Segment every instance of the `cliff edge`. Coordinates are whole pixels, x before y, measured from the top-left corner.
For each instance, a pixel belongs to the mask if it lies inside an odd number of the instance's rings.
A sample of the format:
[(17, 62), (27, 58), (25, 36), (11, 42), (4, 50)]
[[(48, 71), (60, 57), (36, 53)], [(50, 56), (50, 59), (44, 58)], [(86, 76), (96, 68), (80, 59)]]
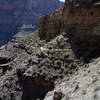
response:
[(49, 15), (47, 15), (40, 19), (40, 30), (35, 31), (33, 34), (20, 38), (11, 41), (6, 45), (0, 48), (0, 100), (99, 100), (100, 98), (100, 49), (99, 32), (100, 34), (99, 27), (99, 10), (99, 0), (88, 0), (90, 1), (82, 0), (66, 0), (64, 7), (57, 10)]
[[(100, 14), (99, 16), (100, 10), (100, 1), (98, 0), (88, 0), (90, 1), (82, 0), (66, 0), (64, 7), (62, 11), (60, 10), (61, 13), (55, 12), (54, 16), (53, 14), (43, 17), (45, 18), (40, 19), (40, 34), (42, 37), (42, 34), (47, 37), (44, 38), (48, 40), (52, 39), (52, 35), (60, 34), (62, 32), (66, 31), (66, 32), (71, 34), (73, 36), (71, 37), (76, 36), (83, 39), (88, 39), (86, 40), (91, 39), (89, 40), (94, 39), (99, 39), (100, 27)], [(48, 25), (46, 26), (45, 26), (42, 28), (42, 24), (44, 24), (44, 23)], [(51, 19), (50, 16), (53, 16)], [(44, 28), (45, 28), (47, 29), (42, 29)], [(54, 30), (53, 31), (53, 32), (50, 31)]]

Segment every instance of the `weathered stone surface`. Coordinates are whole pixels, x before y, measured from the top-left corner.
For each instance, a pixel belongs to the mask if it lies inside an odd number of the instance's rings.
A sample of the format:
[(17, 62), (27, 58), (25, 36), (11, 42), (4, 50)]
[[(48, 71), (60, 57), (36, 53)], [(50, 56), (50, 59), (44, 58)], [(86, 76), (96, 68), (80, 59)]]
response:
[(9, 67), (9, 64), (1, 64), (0, 67), (1, 70), (2, 68), (2, 71), (4, 74)]
[[(72, 29), (78, 27), (77, 25), (73, 27), (73, 23), (76, 22), (79, 26), (81, 21), (86, 26), (85, 22), (88, 24), (85, 20), (84, 22), (83, 19), (89, 19), (87, 18), (85, 17), (89, 15), (88, 11), (89, 12), (91, 8), (96, 9), (99, 9), (98, 3), (97, 1), (93, 2), (90, 0), (86, 2), (80, 2), (80, 4), (82, 5), (82, 9), (86, 10), (87, 15), (85, 16), (84, 17), (82, 14), (79, 18), (80, 22), (74, 19), (72, 22), (70, 18), (69, 19), (70, 16), (75, 17), (71, 15), (73, 14), (78, 15), (76, 14), (80, 12), (74, 12), (72, 8), (74, 7), (72, 3), (76, 3), (74, 5), (79, 2), (75, 1), (71, 2), (71, 0), (67, 1), (65, 5), (64, 9), (57, 10), (57, 11), (52, 14), (46, 16), (42, 19), (40, 21), (40, 29), (39, 34), (41, 38), (44, 38), (44, 40), (40, 40), (39, 35), (38, 37), (38, 32), (28, 36), (27, 37), (19, 38), (15, 41), (9, 42), (7, 46), (3, 47), (1, 51), (5, 53), (6, 50), (12, 53), (13, 60), (8, 65), (12, 66), (12, 70), (9, 70), (2, 75), (0, 75), (0, 99), (3, 100), (38, 100), (36, 99), (45, 100), (82, 100), (80, 99), (89, 100), (99, 100), (100, 96), (100, 77), (100, 72), (99, 68), (100, 62), (100, 58), (96, 60), (93, 60), (100, 56), (100, 44), (98, 43), (97, 38), (91, 37), (93, 36), (89, 34), (91, 39), (89, 40), (95, 40), (97, 41), (90, 41), (87, 39), (85, 39), (85, 34), (82, 33), (84, 31), (80, 31), (81, 33), (83, 35), (77, 34), (79, 33)], [(68, 25), (67, 21), (68, 22), (72, 25), (70, 30), (70, 27), (63, 28), (65, 24), (62, 23), (63, 20), (65, 20), (64, 22)], [(48, 91), (52, 91), (50, 95), (46, 94)], [(68, 19), (63, 19), (63, 16), (64, 18), (68, 17), (69, 21), (66, 20)], [(93, 17), (93, 20), (88, 23), (90, 24), (94, 19)], [(95, 19), (96, 20), (99, 22), (98, 18)], [(68, 10), (68, 13), (64, 11)], [(75, 9), (74, 10), (78, 10), (79, 8)], [(97, 17), (98, 15), (98, 10), (97, 11)], [(50, 42), (46, 42), (45, 40), (49, 41)], [(61, 31), (66, 31), (62, 33)], [(83, 12), (79, 13), (83, 14)], [(82, 15), (83, 16), (82, 19), (81, 18)], [(62, 91), (61, 93), (58, 91)], [(69, 14), (69, 17), (68, 16), (67, 14)], [(89, 5), (88, 7), (86, 6)], [(63, 15), (65, 14), (66, 16)], [(80, 30), (80, 26), (79, 29)]]
[(39, 24), (40, 29), (39, 30), (39, 34), (41, 38), (44, 38), (48, 41), (58, 35), (59, 35), (61, 26), (61, 17), (63, 8), (61, 8), (57, 10), (52, 13), (52, 14), (44, 16), (44, 17), (40, 19)]
[(53, 100), (61, 100), (63, 96), (63, 93), (61, 92), (55, 92), (54, 95)]
[(53, 100), (53, 98), (52, 98), (55, 92), (55, 91), (59, 91), (59, 90), (63, 92), (64, 93), (64, 97), (60, 100), (81, 100), (81, 99), (85, 100), (89, 99), (90, 100), (99, 100), (100, 98), (100, 77), (99, 79), (100, 75), (100, 58), (97, 58), (97, 59), (93, 61), (93, 62), (88, 65), (88, 67), (85, 67), (81, 69), (76, 73), (75, 72), (71, 78), (70, 76), (70, 79), (68, 81), (66, 80), (62, 82), (62, 83), (58, 85), (58, 84), (54, 87), (56, 87), (55, 90), (52, 91), (48, 93), (44, 100)]
[[(13, 100), (16, 100), (18, 97), (18, 100), (23, 100), (28, 99), (33, 100), (34, 98), (38, 99), (37, 98), (43, 99), (48, 91), (52, 90), (54, 88), (55, 84), (55, 80), (59, 80), (64, 78), (66, 74), (66, 76), (70, 75), (75, 72), (78, 68), (79, 67), (75, 61), (74, 62), (75, 56), (72, 50), (71, 51), (71, 46), (69, 42), (67, 37), (64, 37), (64, 34), (62, 35), (57, 36), (55, 39), (50, 42), (47, 43), (43, 40), (44, 41), (40, 40), (39, 39), (38, 35), (34, 33), (32, 36), (24, 37), (26, 38), (19, 39), (13, 42), (13, 41), (8, 43), (8, 45), (3, 48), (2, 49), (1, 51), (5, 53), (6, 50), (13, 53), (13, 60), (8, 64), (13, 67), (11, 68), (13, 69), (9, 70), (2, 75), (0, 76), (1, 82), (0, 80), (2, 92), (0, 92), (0, 94), (5, 94), (6, 98), (5, 100), (9, 100), (13, 97), (10, 96), (10, 91), (6, 92), (9, 89), (8, 86), (14, 95)], [(10, 82), (6, 82), (7, 85), (5, 87), (5, 85), (3, 86), (5, 80), (7, 80), (9, 81), (9, 77), (13, 77), (13, 79), (11, 81), (11, 86), (10, 88), (9, 83)], [(29, 51), (31, 48), (33, 52), (29, 53)], [(23, 45), (24, 47), (23, 49), (20, 45)], [(4, 99), (2, 96), (0, 97), (3, 99)], [(14, 45), (18, 44), (17, 45), (17, 46)], [(15, 88), (18, 87), (18, 89)], [(34, 46), (34, 50), (33, 48)], [(21, 66), (23, 67), (20, 67)]]
[[(59, 12), (54, 12), (56, 13), (48, 16), (46, 16), (40, 19), (40, 33), (41, 39), (44, 35), (46, 40), (49, 40), (53, 38), (58, 34), (60, 34), (60, 33), (65, 31), (71, 34), (71, 37), (77, 36), (78, 38), (86, 40), (99, 40), (100, 38), (99, 34), (100, 32), (100, 5), (99, 0), (95, 1), (96, 0), (88, 0), (90, 1), (83, 0), (85, 1), (79, 0), (66, 0), (64, 7), (62, 11), (59, 8)], [(56, 26), (55, 24), (56, 21)], [(53, 22), (52, 20), (53, 18)], [(61, 12), (63, 13), (60, 13)]]
[[(77, 57), (77, 58), (81, 57), (85, 60), (90, 59), (93, 57), (96, 57), (100, 55), (99, 52), (100, 45), (99, 47), (100, 41), (100, 35), (99, 37), (100, 29), (100, 4), (99, 0), (88, 0), (90, 1), (83, 0), (85, 1), (79, 0), (66, 0), (64, 7), (54, 12), (54, 14), (48, 15), (40, 19), (40, 24), (39, 22), (40, 28), (40, 29), (39, 33), (41, 38), (43, 39), (43, 38), (48, 41), (52, 40), (55, 37), (62, 32), (66, 32), (68, 33), (64, 35), (68, 37), (69, 37), (69, 41), (74, 52)], [(63, 42), (60, 42), (59, 45), (62, 45)], [(86, 51), (89, 51), (87, 54)], [(55, 23), (56, 21), (56, 25)]]
[(46, 73), (37, 72), (37, 71), (32, 73), (32, 70), (28, 71), (30, 70), (27, 71), (29, 72), (23, 73), (23, 67), (22, 69), (18, 69), (17, 72), (17, 74), (19, 78), (20, 83), (22, 86), (23, 90), (22, 99), (20, 100), (25, 100), (29, 99), (30, 100), (43, 99), (47, 92), (53, 89), (54, 87), (54, 83), (51, 76), (49, 77), (47, 76), (50, 76)]
[[(97, 4), (92, 1), (93, 0), (87, 1), (85, 0), (84, 2), (80, 0), (79, 3), (77, 0), (72, 2), (69, 0), (70, 1), (66, 1), (62, 16), (62, 20), (61, 18), (63, 24), (62, 29), (64, 31), (66, 31), (72, 34), (72, 36), (76, 36), (82, 39), (86, 39), (84, 40), (89, 39), (87, 40), (91, 39), (89, 40), (95, 39), (99, 39), (100, 37), (99, 38), (100, 28), (100, 14), (99, 16), (100, 11), (100, 7), (99, 3), (98, 4), (98, 6), (95, 5)], [(97, 1), (95, 2), (99, 2), (100, 1)], [(77, 6), (78, 4), (78, 8)]]
[(8, 57), (10, 56), (6, 55), (3, 55), (2, 53), (2, 57), (0, 54), (0, 70), (1, 68), (3, 73), (4, 73), (8, 70), (6, 69), (10, 69), (9, 64), (8, 64), (12, 59)]

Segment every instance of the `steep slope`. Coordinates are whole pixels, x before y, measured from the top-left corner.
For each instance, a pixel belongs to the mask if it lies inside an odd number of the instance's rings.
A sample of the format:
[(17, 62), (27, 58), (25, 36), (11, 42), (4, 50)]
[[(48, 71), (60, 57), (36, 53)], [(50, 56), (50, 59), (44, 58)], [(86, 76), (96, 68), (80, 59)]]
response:
[[(43, 100), (43, 99), (48, 91), (52, 90), (55, 86), (55, 81), (58, 80), (58, 81), (63, 79), (65, 76), (69, 76), (78, 70), (80, 64), (83, 64), (83, 62), (75, 58), (75, 56), (71, 48), (71, 46), (69, 42), (68, 41), (69, 39), (62, 34), (50, 42), (48, 43), (45, 42), (45, 40), (39, 40), (39, 37), (37, 36), (38, 32), (34, 33), (34, 34), (20, 40), (20, 39), (8, 43), (8, 45), (1, 48), (1, 56), (2, 60), (3, 58), (7, 59), (7, 55), (12, 59), (7, 62), (2, 62), (0, 65), (1, 70), (0, 81), (0, 91), (0, 96), (1, 100), (17, 100), (15, 99), (22, 100), (28, 100), (26, 99), (33, 100), (37, 100), (38, 98)], [(62, 44), (58, 44), (61, 42), (62, 40)]]
[[(82, 0), (67, 0), (64, 7), (57, 10), (55, 12), (40, 19), (40, 30), (35, 32), (32, 34), (28, 36), (22, 37), (24, 38), (19, 38), (8, 43), (8, 45), (3, 46), (0, 50), (1, 55), (0, 60), (1, 60), (0, 67), (0, 99), (3, 100), (59, 100), (99, 100), (100, 98), (100, 70), (99, 66), (100, 60), (100, 48), (100, 42), (97, 36), (98, 34), (99, 36), (99, 25), (97, 28), (97, 24), (99, 24), (99, 19), (98, 15), (99, 11), (99, 4), (98, 0), (96, 1), (88, 0), (90, 1)], [(85, 34), (84, 32), (84, 28), (83, 31), (80, 27), (80, 22), (89, 28), (91, 24), (95, 27), (90, 28), (94, 29), (96, 33), (96, 35), (93, 30), (92, 30), (90, 35), (90, 31), (85, 29)], [(91, 9), (93, 9), (97, 15), (91, 20), (87, 23), (87, 18), (89, 18)], [(83, 14), (84, 11), (81, 13), (79, 9), (85, 9), (87, 13), (87, 15), (82, 16), (81, 14), (79, 17), (80, 21), (76, 20), (72, 20), (77, 18), (77, 13)], [(78, 3), (79, 5), (80, 3), (82, 8), (77, 8), (76, 12), (72, 10), (74, 10), (76, 6), (74, 6)], [(64, 25), (70, 23), (70, 27), (62, 26)], [(81, 31), (78, 33), (79, 29)], [(66, 20), (69, 19), (68, 21)], [(95, 29), (93, 28), (96, 27)]]
[[(66, 100), (66, 98), (69, 100), (75, 100), (79, 99), (80, 100), (81, 97), (85, 99), (82, 100), (87, 100), (87, 98), (95, 100), (96, 100), (95, 94), (99, 99), (99, 81), (100, 83), (99, 76), (100, 78), (99, 71), (99, 59), (95, 60), (92, 59), (90, 64), (84, 63), (84, 59), (77, 59), (75, 54), (71, 46), (69, 37), (67, 37), (67, 33), (63, 33), (52, 40), (46, 44), (45, 40), (40, 40), (37, 34), (37, 32), (32, 35), (22, 38), (24, 39), (19, 39), (15, 41), (10, 42), (7, 46), (2, 47), (0, 53), (1, 51), (2, 55), (1, 58), (5, 57), (6, 60), (7, 58), (7, 54), (10, 59), (12, 59), (6, 62), (2, 62), (2, 64), (0, 64), (1, 71), (0, 80), (0, 96), (1, 100), (17, 100), (15, 99), (22, 100), (28, 100), (26, 99), (33, 100), (37, 100), (38, 98), (42, 100), (55, 100), (57, 99), (53, 99), (56, 94), (59, 99), (56, 100)], [(52, 92), (48, 93), (46, 97), (45, 96), (48, 91)], [(89, 96), (88, 91), (90, 91), (90, 95)], [(53, 90), (54, 88), (54, 91), (50, 91)]]
[[(44, 40), (49, 41), (55, 37), (62, 32), (67, 32), (68, 34), (69, 39), (70, 37), (70, 42), (73, 50), (75, 54), (78, 58), (81, 57), (83, 57), (84, 60), (90, 59), (94, 57), (96, 57), (100, 55), (99, 51), (100, 45), (99, 47), (100, 40), (99, 42), (100, 38), (99, 34), (100, 32), (100, 1), (98, 0), (88, 0), (90, 1), (84, 0), (85, 1), (79, 0), (66, 0), (65, 4), (63, 8), (58, 10), (51, 14), (43, 17), (43, 18), (40, 19), (39, 24), (40, 27), (39, 34), (41, 38), (42, 39), (46, 39)], [(88, 51), (88, 53), (85, 52)], [(76, 48), (75, 46), (76, 44)], [(90, 55), (89, 53), (90, 51)]]
[[(100, 1), (98, 0), (88, 0), (90, 1), (84, 0), (66, 0), (63, 11), (61, 12), (63, 13), (59, 13), (60, 15), (56, 12), (55, 13), (44, 17), (45, 18), (40, 19), (40, 35), (42, 36), (42, 34), (47, 37), (44, 38), (48, 40), (52, 39), (52, 35), (55, 34), (55, 35), (61, 33), (59, 32), (65, 31), (69, 33), (71, 33), (72, 37), (75, 36), (79, 37), (77, 38), (88, 39), (86, 40), (91, 39), (89, 40), (94, 39), (92, 40), (97, 39), (99, 39), (100, 27)], [(42, 29), (42, 25), (41, 23), (43, 23), (47, 24), (46, 29), (44, 29), (44, 33)], [(56, 19), (57, 14), (58, 16)], [(53, 30), (53, 32), (50, 31)], [(51, 17), (52, 16), (54, 17)], [(57, 26), (59, 27), (56, 27)]]
[[(80, 70), (75, 73), (68, 79), (64, 79), (63, 83), (62, 81), (61, 84), (57, 84), (54, 90), (48, 93), (44, 100), (99, 100), (100, 98), (100, 58), (98, 58), (92, 62), (87, 66), (89, 67), (83, 67), (85, 66), (80, 67)], [(58, 99), (59, 98), (61, 99)]]

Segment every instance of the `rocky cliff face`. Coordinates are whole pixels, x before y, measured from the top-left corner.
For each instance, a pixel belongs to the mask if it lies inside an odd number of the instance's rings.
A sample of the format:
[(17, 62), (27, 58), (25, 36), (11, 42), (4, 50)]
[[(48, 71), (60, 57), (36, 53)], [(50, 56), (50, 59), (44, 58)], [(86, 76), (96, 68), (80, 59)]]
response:
[[(83, 0), (85, 1), (79, 0), (66, 0), (63, 10), (64, 11), (60, 11), (63, 13), (59, 13), (60, 15), (56, 14), (58, 13), (56, 11), (52, 18), (50, 18), (51, 15), (47, 17), (45, 17), (41, 19), (40, 20), (40, 35), (43, 34), (45, 34), (47, 40), (53, 37), (52, 36), (54, 33), (55, 35), (61, 33), (59, 32), (65, 31), (74, 35), (78, 36), (80, 38), (88, 39), (92, 39), (96, 38), (97, 39), (99, 38), (100, 26), (100, 4), (99, 0), (88, 0), (90, 1)], [(48, 25), (48, 26), (44, 32), (41, 31), (43, 31), (42, 27), (43, 27), (42, 23), (47, 23)], [(56, 18), (56, 16), (59, 16), (59, 18)], [(56, 22), (56, 25), (53, 23)], [(53, 30), (53, 32), (50, 31)], [(54, 20), (53, 22), (51, 21)], [(58, 27), (55, 26), (60, 26)]]
[[(82, 100), (80, 99), (89, 100), (99, 100), (100, 98), (100, 42), (97, 37), (99, 33), (99, 26), (96, 25), (100, 23), (99, 22), (98, 14), (99, 10), (99, 6), (96, 6), (100, 3), (97, 1), (87, 1), (81, 2), (84, 0), (79, 1), (70, 0), (65, 3), (65, 5), (63, 9), (56, 10), (55, 12), (40, 19), (40, 28), (39, 32), (37, 31), (30, 35), (22, 38), (18, 38), (15, 40), (13, 40), (6, 45), (1, 48), (0, 49), (0, 62), (1, 60), (0, 67), (0, 100)], [(73, 18), (77, 18), (77, 13), (83, 14), (84, 13), (79, 11), (82, 9), (86, 10), (87, 15), (84, 16), (80, 15), (79, 18), (80, 22), (77, 20), (73, 20)], [(91, 21), (89, 18), (90, 17), (89, 13), (91, 9), (96, 10), (97, 10), (96, 14), (97, 14)], [(77, 3), (78, 2), (78, 6), (80, 3), (82, 8), (77, 8), (77, 12), (74, 11)], [(93, 28), (95, 30), (96, 34), (91, 30), (92, 34), (90, 34), (90, 29), (90, 25), (93, 25), (92, 30)], [(85, 26), (85, 30), (80, 28), (84, 28), (81, 24)], [(76, 16), (71, 16), (73, 15), (71, 14), (76, 15)], [(87, 23), (88, 19), (90, 21)], [(95, 27), (96, 27), (95, 29), (93, 27)], [(68, 21), (66, 20), (69, 19)], [(70, 28), (69, 26), (70, 23)]]
[(12, 37), (18, 30), (19, 32), (19, 26), (20, 28), (23, 24), (30, 25), (30, 24), (35, 25), (35, 27), (36, 29), (38, 25), (38, 21), (40, 17), (48, 13), (49, 13), (63, 5), (63, 3), (62, 3), (58, 0), (41, 0), (43, 1), (39, 0), (14, 0), (16, 1), (10, 0), (6, 0), (4, 1), (0, 1), (0, 40), (4, 40), (8, 38), (8, 39)]
[[(41, 38), (43, 38), (49, 41), (55, 37), (62, 32), (67, 32), (67, 34), (70, 39), (71, 44), (74, 52), (76, 53), (77, 57), (84, 56), (84, 57), (86, 60), (88, 55), (84, 55), (85, 51), (88, 50), (89, 50), (90, 54), (90, 59), (91, 58), (91, 54), (96, 50), (98, 52), (93, 55), (97, 56), (99, 53), (100, 52), (96, 49), (99, 48), (100, 47), (99, 44), (100, 40), (99, 42), (100, 35), (99, 37), (100, 31), (100, 14), (99, 16), (100, 10), (100, 1), (98, 0), (88, 0), (90, 1), (83, 0), (85, 1), (79, 0), (66, 0), (65, 4), (63, 8), (58, 10), (51, 14), (40, 19), (39, 23), (40, 27), (39, 33)], [(97, 48), (94, 48), (93, 49), (92, 46), (96, 47), (97, 44)], [(75, 45), (77, 45), (76, 49), (75, 50)], [(90, 52), (90, 48), (92, 47), (91, 51)], [(84, 49), (84, 45), (86, 46)], [(78, 51), (78, 55), (77, 53)]]
[(99, 38), (100, 28), (100, 14), (99, 16), (100, 10), (100, 4), (99, 0), (97, 1), (89, 0), (91, 1), (85, 1), (87, 0), (81, 1), (82, 0), (78, 1), (76, 0), (75, 2), (71, 2), (70, 0), (67, 3), (66, 1), (66, 6), (64, 8), (63, 14), (62, 16), (63, 30), (65, 30), (69, 32), (72, 31), (72, 33), (80, 38), (87, 39)]

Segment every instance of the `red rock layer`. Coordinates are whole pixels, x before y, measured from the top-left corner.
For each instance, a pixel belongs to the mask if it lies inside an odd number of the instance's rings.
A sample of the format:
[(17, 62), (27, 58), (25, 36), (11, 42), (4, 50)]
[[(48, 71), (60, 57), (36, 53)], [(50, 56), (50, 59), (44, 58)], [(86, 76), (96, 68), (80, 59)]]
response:
[[(60, 32), (65, 31), (72, 34), (73, 35), (78, 36), (80, 38), (89, 39), (93, 39), (89, 37), (97, 38), (95, 39), (100, 38), (100, 4), (99, 0), (87, 0), (89, 1), (85, 0), (66, 0), (62, 13), (57, 14), (56, 11), (52, 18), (49, 17), (51, 16), (50, 14), (48, 18), (44, 17), (40, 20), (40, 36), (46, 36), (44, 37), (48, 40), (53, 39), (51, 38), (57, 35), (55, 34), (60, 34)], [(42, 29), (44, 28), (43, 26), (44, 22), (45, 24), (49, 23), (47, 28), (46, 29)], [(56, 17), (57, 15), (61, 17), (57, 18)], [(53, 31), (52, 33), (51, 31), (51, 26)], [(56, 25), (51, 23), (53, 23), (56, 22)], [(55, 26), (59, 26), (60, 27), (55, 27)], [(53, 17), (53, 21), (52, 19)]]
[(97, 38), (98, 38), (98, 37), (100, 34), (100, 2), (96, 1), (96, 2), (93, 0), (85, 1), (87, 0), (80, 0), (80, 2), (76, 2), (79, 0), (73, 0), (73, 2), (71, 2), (71, 0), (68, 1), (68, 0), (67, 1), (69, 2), (66, 2), (66, 6), (64, 8), (61, 20), (62, 22), (63, 27), (62, 25), (63, 30), (68, 31), (68, 32), (73, 31), (72, 33), (75, 35), (79, 36), (80, 38), (89, 39), (90, 37)]

